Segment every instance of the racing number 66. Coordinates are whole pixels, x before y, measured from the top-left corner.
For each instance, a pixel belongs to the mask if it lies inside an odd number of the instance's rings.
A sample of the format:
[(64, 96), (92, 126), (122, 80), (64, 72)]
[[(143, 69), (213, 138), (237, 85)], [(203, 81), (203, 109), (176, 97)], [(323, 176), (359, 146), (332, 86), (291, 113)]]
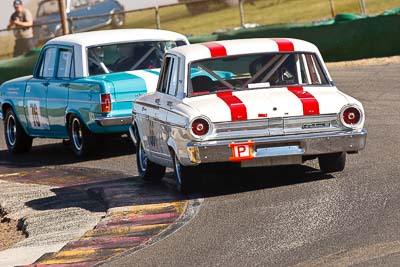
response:
[(36, 103), (32, 103), (31, 101), (30, 106), (32, 117), (33, 128), (34, 127), (40, 127), (41, 125), (40, 126), (40, 121), (38, 107)]

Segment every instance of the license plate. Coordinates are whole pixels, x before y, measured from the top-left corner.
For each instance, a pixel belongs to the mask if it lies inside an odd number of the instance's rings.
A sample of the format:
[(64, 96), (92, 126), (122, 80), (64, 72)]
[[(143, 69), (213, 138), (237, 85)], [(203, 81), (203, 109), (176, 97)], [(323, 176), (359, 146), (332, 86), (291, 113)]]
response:
[(249, 142), (237, 143), (232, 142), (229, 146), (232, 150), (232, 157), (229, 157), (229, 160), (235, 162), (239, 162), (245, 160), (250, 160), (254, 158), (253, 151), (253, 147), (255, 143), (251, 141), (247, 141)]

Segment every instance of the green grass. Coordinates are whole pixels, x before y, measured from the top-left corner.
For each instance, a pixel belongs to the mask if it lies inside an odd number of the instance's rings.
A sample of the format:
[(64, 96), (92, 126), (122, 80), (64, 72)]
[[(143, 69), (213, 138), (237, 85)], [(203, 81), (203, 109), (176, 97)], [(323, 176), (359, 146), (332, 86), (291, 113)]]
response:
[[(278, 5), (276, 0), (257, 0), (254, 5), (248, 4), (244, 5), (246, 23), (257, 23), (263, 25), (297, 22), (307, 22), (329, 18), (331, 17), (330, 5), (328, 0), (280, 0)], [(227, 29), (240, 26), (240, 18), (238, 8), (223, 8), (219, 5), (212, 6), (216, 11), (194, 16), (190, 15), (184, 5), (160, 9), (161, 28), (174, 31), (189, 35), (204, 34), (211, 33), (219, 29)], [(126, 26), (132, 28), (156, 28), (154, 11), (143, 11), (141, 12), (135, 12), (127, 15), (127, 22)], [(400, 0), (365, 0), (368, 14), (378, 14), (393, 8), (400, 7)], [(336, 13), (360, 13), (359, 0), (335, 0), (335, 5)]]
[(0, 37), (0, 60), (11, 57), (13, 53), (14, 39), (14, 37), (10, 34), (2, 34)]

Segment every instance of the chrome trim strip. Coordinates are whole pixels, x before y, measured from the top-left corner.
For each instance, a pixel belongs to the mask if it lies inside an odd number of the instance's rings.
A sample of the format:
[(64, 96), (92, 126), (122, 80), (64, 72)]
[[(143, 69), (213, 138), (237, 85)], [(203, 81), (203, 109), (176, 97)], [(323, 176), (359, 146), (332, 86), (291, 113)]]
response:
[(3, 99), (6, 100), (12, 100), (10, 99), (14, 100), (19, 99), (24, 99), (24, 97), (22, 96), (10, 96), (5, 94), (4, 96), (3, 94)]
[(112, 103), (123, 103), (128, 102), (132, 102), (136, 99), (130, 99), (128, 100), (113, 100)]
[(305, 134), (323, 132), (329, 132), (352, 131), (352, 129), (339, 125), (337, 114), (329, 114), (325, 115), (309, 116), (283, 117), (259, 119), (244, 121), (226, 122), (214, 123), (214, 129), (213, 133), (207, 136), (207, 140), (220, 140), (232, 138), (253, 138), (258, 137), (273, 136), (286, 135)]
[(77, 103), (83, 103), (96, 104), (100, 104), (100, 102), (92, 101), (79, 100), (64, 98), (39, 98), (31, 97), (27, 96), (29, 97), (18, 97), (19, 98), (21, 98), (25, 100), (31, 100), (42, 101), (46, 100), (52, 102), (61, 101), (65, 101)]
[(187, 127), (188, 126), (179, 124), (173, 123), (168, 123), (162, 120), (156, 119), (153, 117), (149, 117), (148, 115), (144, 115), (140, 113), (133, 112), (133, 116), (137, 117), (138, 118), (147, 120), (159, 123), (160, 124), (169, 127), (177, 127), (183, 129), (187, 129)]
[(129, 135), (131, 139), (135, 145), (136, 146), (137, 146), (137, 142), (138, 144), (133, 128), (133, 126), (132, 126), (130, 127), (129, 128)]
[(69, 99), (65, 99), (61, 98), (63, 99), (51, 99), (52, 101), (55, 100), (63, 100), (63, 101), (67, 100), (68, 102), (79, 103), (95, 104), (100, 104), (100, 102), (98, 101), (91, 101), (79, 100)]

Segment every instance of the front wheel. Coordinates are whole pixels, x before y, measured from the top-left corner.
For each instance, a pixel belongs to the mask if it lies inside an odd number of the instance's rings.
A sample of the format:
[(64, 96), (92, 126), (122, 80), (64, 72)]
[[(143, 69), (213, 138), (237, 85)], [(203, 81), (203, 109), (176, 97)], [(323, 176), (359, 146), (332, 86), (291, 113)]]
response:
[(320, 155), (318, 158), (321, 172), (326, 173), (330, 173), (343, 171), (345, 167), (346, 161), (346, 153), (344, 152), (339, 152), (339, 153)]
[(164, 177), (166, 169), (164, 166), (162, 166), (150, 161), (147, 156), (140, 139), (138, 139), (137, 150), (136, 155), (137, 169), (138, 167), (139, 176), (143, 179), (149, 181), (156, 181), (160, 180)]
[(5, 113), (4, 128), (4, 134), (7, 146), (9, 150), (14, 153), (22, 153), (27, 152), (31, 149), (32, 145), (32, 138), (28, 136), (17, 119), (15, 113), (10, 107)]
[(95, 137), (83, 123), (79, 118), (75, 116), (71, 116), (69, 120), (69, 127), (70, 142), (71, 148), (74, 154), (78, 157), (83, 157), (89, 154), (95, 142)]

